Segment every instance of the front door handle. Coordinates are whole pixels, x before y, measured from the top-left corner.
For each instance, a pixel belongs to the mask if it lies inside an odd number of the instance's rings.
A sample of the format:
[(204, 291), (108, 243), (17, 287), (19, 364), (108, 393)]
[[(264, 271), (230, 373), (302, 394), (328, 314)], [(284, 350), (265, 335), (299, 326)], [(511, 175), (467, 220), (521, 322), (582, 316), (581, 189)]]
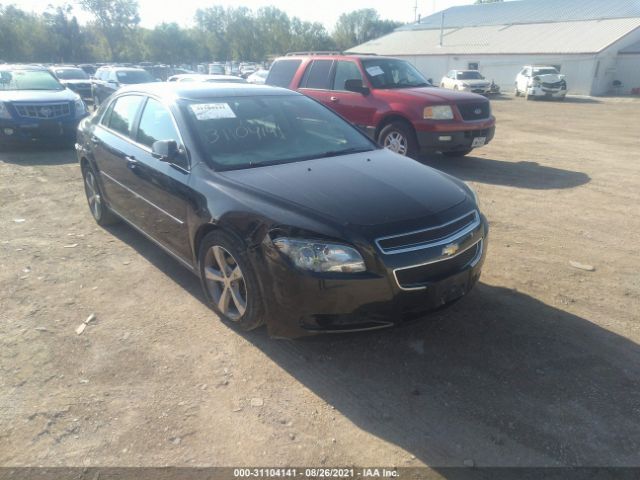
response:
[(138, 164), (138, 163), (137, 159), (133, 156), (126, 156), (124, 157), (126, 160), (129, 168), (134, 169)]
[(334, 103), (339, 101), (338, 97), (332, 96), (331, 95), (330, 100), (331, 102), (335, 102)]

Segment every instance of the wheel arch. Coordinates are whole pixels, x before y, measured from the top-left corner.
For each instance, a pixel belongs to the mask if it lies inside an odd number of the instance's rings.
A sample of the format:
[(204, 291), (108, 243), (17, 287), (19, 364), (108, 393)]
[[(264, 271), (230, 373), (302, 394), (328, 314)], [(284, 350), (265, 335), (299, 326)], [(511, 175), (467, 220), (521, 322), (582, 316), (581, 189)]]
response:
[(400, 114), (396, 113), (391, 113), (382, 118), (382, 119), (378, 124), (376, 128), (374, 137), (377, 142), (378, 138), (381, 131), (388, 125), (395, 122), (401, 122), (405, 124), (415, 133), (415, 129), (411, 121), (406, 117)]

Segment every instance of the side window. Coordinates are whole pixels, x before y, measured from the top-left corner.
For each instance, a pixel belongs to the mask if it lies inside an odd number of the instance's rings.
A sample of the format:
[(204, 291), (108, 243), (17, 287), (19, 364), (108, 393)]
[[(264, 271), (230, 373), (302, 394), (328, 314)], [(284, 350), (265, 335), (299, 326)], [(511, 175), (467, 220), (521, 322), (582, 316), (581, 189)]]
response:
[(151, 148), (154, 142), (162, 140), (173, 140), (178, 141), (179, 136), (175, 127), (170, 113), (167, 108), (155, 99), (149, 98), (144, 108), (137, 131), (137, 140), (138, 142)]
[(275, 62), (272, 66), (267, 77), (266, 84), (280, 87), (289, 88), (292, 80), (297, 70), (301, 63), (301, 60), (292, 60), (280, 60)]
[(108, 126), (110, 118), (115, 102), (113, 101), (112, 101), (105, 110), (100, 120), (100, 124), (105, 125), (103, 126)]
[(333, 90), (346, 91), (345, 84), (347, 80), (359, 80), (362, 84), (362, 75), (356, 63), (349, 61), (337, 61), (336, 70), (333, 85)]
[(129, 95), (117, 98), (114, 103), (111, 114), (108, 120), (108, 127), (121, 134), (127, 136), (131, 136), (135, 119), (136, 116), (143, 98), (139, 96)]
[(306, 71), (300, 85), (301, 88), (324, 89), (329, 89), (329, 79), (331, 68), (333, 64), (333, 60), (314, 60)]

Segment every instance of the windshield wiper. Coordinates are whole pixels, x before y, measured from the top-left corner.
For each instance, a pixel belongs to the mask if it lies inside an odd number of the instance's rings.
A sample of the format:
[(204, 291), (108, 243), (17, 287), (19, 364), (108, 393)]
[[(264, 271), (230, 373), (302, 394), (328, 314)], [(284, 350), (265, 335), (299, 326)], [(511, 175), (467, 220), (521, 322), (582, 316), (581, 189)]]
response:
[(333, 150), (324, 152), (316, 155), (310, 156), (310, 158), (326, 158), (336, 156), (365, 152), (374, 150), (373, 148), (367, 147), (351, 147), (346, 149), (338, 150)]

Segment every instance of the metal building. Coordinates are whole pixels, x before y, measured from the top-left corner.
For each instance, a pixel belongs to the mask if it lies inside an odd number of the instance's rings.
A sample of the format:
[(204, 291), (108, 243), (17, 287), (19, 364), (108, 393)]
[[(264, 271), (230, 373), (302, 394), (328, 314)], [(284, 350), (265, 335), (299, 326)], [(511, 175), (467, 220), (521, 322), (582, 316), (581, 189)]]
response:
[(451, 69), (478, 69), (488, 79), (493, 79), (504, 90), (513, 90), (515, 78), (522, 66), (530, 64), (557, 66), (567, 77), (570, 93), (596, 95), (629, 93), (634, 89), (640, 88), (640, 0), (522, 0), (454, 7), (424, 18), (420, 22), (400, 27), (392, 33), (357, 46), (348, 51), (356, 53), (371, 53), (407, 58), (427, 76), (436, 82)]

